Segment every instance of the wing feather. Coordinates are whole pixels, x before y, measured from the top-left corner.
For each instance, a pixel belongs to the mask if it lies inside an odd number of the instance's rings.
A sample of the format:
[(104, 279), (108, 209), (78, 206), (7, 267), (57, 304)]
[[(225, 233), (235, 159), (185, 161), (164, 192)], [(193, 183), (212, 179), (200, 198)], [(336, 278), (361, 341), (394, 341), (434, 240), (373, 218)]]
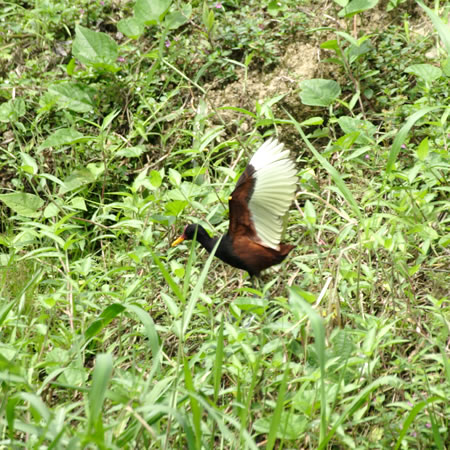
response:
[(268, 139), (256, 152), (249, 163), (254, 169), (252, 176), (255, 182), (248, 206), (257, 237), (262, 245), (278, 250), (283, 228), (283, 217), (290, 207), (295, 195), (297, 180), (295, 166), (289, 155), (289, 151), (284, 149), (284, 144), (280, 143), (274, 139)]
[(262, 245), (280, 251), (280, 242), (283, 226), (283, 217), (288, 210), (295, 195), (297, 179), (295, 167), (288, 150), (284, 150), (284, 144), (280, 143), (274, 139), (268, 139), (260, 147), (251, 159), (246, 169), (238, 181), (229, 201), (230, 219), (229, 232), (231, 236), (245, 236)]

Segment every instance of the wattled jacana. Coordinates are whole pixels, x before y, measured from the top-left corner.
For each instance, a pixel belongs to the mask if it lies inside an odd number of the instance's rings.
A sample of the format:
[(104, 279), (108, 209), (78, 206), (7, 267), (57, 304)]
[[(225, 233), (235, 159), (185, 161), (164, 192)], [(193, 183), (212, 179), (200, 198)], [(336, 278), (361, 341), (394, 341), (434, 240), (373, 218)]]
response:
[(211, 238), (202, 225), (192, 224), (186, 226), (182, 235), (171, 244), (175, 246), (185, 240), (192, 240), (196, 234), (196, 239), (208, 252), (212, 251), (218, 239), (220, 240), (215, 256), (231, 266), (247, 271), (251, 277), (259, 275), (261, 271), (271, 266), (282, 262), (294, 247), (293, 245), (280, 243), (282, 231), (282, 220), (289, 208), (294, 197), (297, 179), (294, 163), (289, 157), (289, 151), (283, 149), (284, 145), (275, 139), (268, 139), (254, 154), (245, 170), (239, 179), (234, 190), (229, 199), (229, 228), (227, 233), (220, 238)]

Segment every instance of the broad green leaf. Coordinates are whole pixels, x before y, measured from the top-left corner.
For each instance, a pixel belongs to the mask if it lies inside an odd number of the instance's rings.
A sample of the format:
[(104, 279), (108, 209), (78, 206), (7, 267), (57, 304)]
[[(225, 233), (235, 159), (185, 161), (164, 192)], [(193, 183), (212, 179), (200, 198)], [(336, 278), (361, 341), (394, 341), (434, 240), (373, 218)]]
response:
[(213, 30), (215, 22), (215, 18), (214, 11), (208, 8), (206, 1), (203, 5), (202, 19), (204, 27), (205, 27), (208, 33), (211, 33)]
[(0, 122), (8, 123), (11, 119), (12, 110), (10, 101), (1, 104), (0, 107)]
[(132, 191), (136, 193), (138, 189), (143, 186), (150, 189), (152, 184), (148, 182), (147, 173), (148, 168), (144, 168), (138, 175), (135, 179), (132, 186)]
[(69, 76), (71, 76), (74, 74), (76, 65), (76, 59), (72, 57), (66, 67), (66, 71)]
[(77, 360), (74, 361), (69, 363), (69, 364), (61, 374), (58, 381), (62, 382), (62, 383), (74, 386), (82, 386), (86, 381), (88, 377), (86, 370)]
[(14, 122), (24, 115), (26, 111), (25, 107), (25, 103), (23, 99), (19, 97), (20, 98), (11, 99), (7, 102), (0, 105), (0, 122), (8, 123), (9, 122)]
[(358, 132), (360, 135), (356, 138), (356, 142), (362, 144), (369, 144), (374, 142), (373, 136), (376, 131), (376, 127), (370, 122), (366, 120), (357, 119), (352, 117), (347, 116), (343, 116), (338, 119), (339, 125), (343, 131), (347, 134)]
[(136, 19), (147, 25), (159, 23), (163, 15), (168, 9), (171, 3), (171, 0), (137, 0), (134, 9), (134, 14)]
[(165, 18), (164, 22), (168, 29), (173, 30), (178, 28), (186, 23), (188, 19), (185, 15), (178, 11), (176, 11), (166, 15)]
[[(175, 320), (179, 319), (180, 315), (180, 309), (178, 306), (177, 302), (169, 295), (163, 292), (160, 293), (161, 297), (165, 303), (168, 311), (172, 316), (174, 320)], [(171, 262), (171, 268), (177, 277), (181, 278), (175, 272), (182, 269), (183, 271), (183, 277), (184, 275), (184, 267), (177, 269), (174, 270), (172, 266), (173, 266), (173, 262)]]
[(344, 149), (350, 149), (352, 146), (356, 141), (360, 135), (362, 131), (356, 131), (345, 134), (338, 139), (336, 140), (335, 145), (336, 145)]
[(100, 315), (88, 328), (85, 332), (85, 337), (86, 341), (87, 341), (97, 334), (114, 319), (126, 309), (123, 305), (117, 303), (113, 303), (105, 308)]
[(421, 78), (427, 82), (432, 82), (441, 77), (442, 73), (441, 69), (435, 66), (428, 64), (418, 64), (409, 66), (405, 70), (405, 72), (413, 74)]
[(103, 119), (101, 127), (102, 132), (103, 131), (107, 130), (111, 125), (114, 119), (119, 115), (120, 111), (121, 110), (117, 109), (112, 111)]
[(201, 175), (205, 174), (207, 170), (206, 167), (196, 166), (198, 167), (195, 167), (188, 169), (182, 173), (183, 178), (190, 177), (191, 177), (195, 178), (200, 176)]
[(450, 56), (445, 59), (446, 60), (441, 61), (441, 68), (446, 77), (450, 78)]
[(61, 185), (59, 186), (63, 185), (63, 182), (59, 179), (53, 175), (45, 173), (41, 173), (40, 176), (40, 177), (51, 181), (55, 183), (56, 184)]
[(275, 16), (282, 10), (282, 6), (281, 3), (275, 0), (272, 0), (267, 6), (267, 12), (273, 16)]
[(133, 158), (141, 156), (145, 151), (145, 147), (142, 145), (137, 145), (139, 146), (130, 147), (126, 147), (121, 149), (116, 152), (115, 152), (114, 156), (118, 157)]
[(304, 209), (305, 219), (307, 220), (308, 224), (313, 225), (316, 223), (316, 213), (313, 204), (310, 200), (307, 200), (305, 204)]
[(155, 188), (159, 188), (160, 187), (162, 183), (162, 179), (161, 175), (158, 171), (154, 170), (152, 170), (149, 175), (150, 182)]
[(63, 109), (66, 108), (76, 112), (89, 112), (93, 110), (94, 106), (94, 99), (95, 91), (87, 86), (78, 83), (68, 82), (53, 84), (48, 89), (49, 94), (55, 99), (59, 107)]
[(333, 50), (337, 53), (340, 54), (341, 51), (339, 47), (338, 42), (336, 39), (332, 39), (324, 42), (320, 44), (320, 47), (324, 49)]
[(184, 209), (188, 204), (188, 202), (184, 200), (174, 200), (166, 203), (165, 208), (165, 212), (169, 215), (178, 216)]
[(169, 168), (169, 173), (168, 171), (169, 179), (170, 181), (173, 185), (178, 186), (181, 184), (181, 174), (177, 171), (175, 169)]
[(28, 154), (27, 153), (21, 152), (22, 162), (21, 169), (30, 174), (37, 174), (38, 172), (38, 167), (36, 162), (35, 159)]
[(95, 182), (96, 178), (88, 168), (84, 168), (82, 169), (77, 169), (72, 172), (69, 176), (64, 179), (64, 183), (60, 190), (60, 195), (77, 189), (82, 186)]
[(7, 206), (17, 214), (22, 216), (31, 218), (38, 217), (42, 214), (39, 210), (43, 205), (44, 201), (38, 196), (33, 194), (21, 192), (13, 192), (15, 193), (1, 194), (0, 196), (0, 200), (4, 202)]
[(110, 226), (112, 229), (117, 228), (123, 229), (123, 230), (127, 228), (134, 228), (140, 230), (142, 229), (143, 225), (141, 220), (134, 219), (124, 219)]
[(73, 129), (69, 128), (61, 128), (56, 131), (49, 136), (39, 147), (39, 149), (42, 149), (50, 147), (57, 147), (65, 145), (69, 145), (86, 140), (85, 136), (81, 133)]
[(72, 50), (73, 55), (82, 63), (96, 68), (107, 70), (114, 73), (120, 69), (115, 65), (118, 57), (118, 45), (108, 34), (101, 32), (96, 32), (84, 27), (78, 25), (76, 28), (76, 37), (73, 43)]
[(417, 157), (420, 159), (418, 160), (424, 161), (426, 158), (428, 154), (429, 150), (429, 144), (428, 137), (427, 137), (423, 139), (417, 148), (416, 153), (417, 151)]
[(301, 126), (307, 126), (318, 125), (322, 125), (324, 121), (322, 117), (312, 117), (310, 118), (305, 120), (300, 123)]
[[(2, 304), (0, 307), (0, 326), (3, 324), (12, 308), (16, 305), (16, 299), (13, 299), (11, 302)], [(7, 245), (7, 243), (2, 241), (2, 245)], [(1, 363), (0, 366), (1, 368)]]
[(267, 299), (256, 297), (252, 297), (246, 296), (248, 297), (238, 297), (233, 301), (233, 305), (243, 311), (247, 311), (258, 315), (262, 315), (267, 308), (268, 304)]
[(85, 201), (83, 197), (78, 196), (71, 199), (71, 206), (76, 209), (80, 210), (87, 211), (86, 205)]
[(49, 203), (44, 210), (43, 216), (46, 218), (56, 217), (58, 214), (60, 210), (56, 204), (54, 203)]
[(94, 177), (95, 179), (99, 179), (97, 178), (104, 173), (105, 169), (105, 165), (103, 162), (99, 162), (97, 163), (91, 163), (87, 165), (87, 168), (91, 173)]
[(346, 17), (348, 18), (372, 8), (373, 8), (378, 4), (378, 0), (351, 0), (345, 8), (338, 13), (338, 17)]
[(117, 25), (119, 31), (129, 38), (136, 39), (144, 33), (145, 29), (144, 23), (138, 20), (134, 17), (131, 17), (120, 20)]
[(303, 104), (313, 106), (320, 106), (325, 107), (334, 103), (339, 96), (341, 92), (339, 84), (335, 80), (317, 79), (311, 79), (300, 82), (300, 86), (301, 90), (300, 97)]
[(339, 36), (340, 36), (349, 42), (353, 47), (357, 47), (360, 45), (357, 39), (354, 38), (354, 37), (347, 33), (342, 31), (338, 31), (335, 33)]

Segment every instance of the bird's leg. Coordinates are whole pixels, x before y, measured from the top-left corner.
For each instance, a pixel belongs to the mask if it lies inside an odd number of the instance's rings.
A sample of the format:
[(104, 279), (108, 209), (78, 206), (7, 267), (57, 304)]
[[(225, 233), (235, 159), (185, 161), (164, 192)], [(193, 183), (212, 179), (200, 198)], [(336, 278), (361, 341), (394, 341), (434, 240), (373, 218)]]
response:
[[(244, 320), (243, 319), (242, 326), (244, 328), (249, 328), (252, 324), (255, 321), (256, 317), (255, 313), (250, 312)], [(250, 275), (251, 288), (255, 291), (259, 291), (259, 280), (256, 279), (259, 278), (253, 275)], [(252, 298), (260, 298), (260, 297), (256, 292), (252, 294)]]
[[(257, 291), (261, 291), (260, 282), (259, 277), (252, 275), (251, 276), (251, 285), (252, 289), (256, 290)], [(255, 297), (260, 297), (256, 294), (252, 295)]]

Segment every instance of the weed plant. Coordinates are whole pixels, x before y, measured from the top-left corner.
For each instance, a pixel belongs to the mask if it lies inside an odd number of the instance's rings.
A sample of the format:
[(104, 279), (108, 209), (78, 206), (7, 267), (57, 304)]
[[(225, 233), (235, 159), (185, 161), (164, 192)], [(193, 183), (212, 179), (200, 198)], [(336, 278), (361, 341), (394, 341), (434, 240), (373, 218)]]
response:
[[(77, 0), (68, 5), (55, 0), (0, 2), (0, 388), (0, 448), (254, 448), (386, 448), (443, 449), (449, 446), (450, 392), (449, 331), (450, 316), (449, 115), (450, 38), (447, 5), (443, 3), (354, 1), (318, 2), (233, 0), (218, 2), (142, 0), (131, 2)], [(283, 265), (264, 274), (259, 290), (251, 289), (247, 276), (211, 257), (192, 242), (173, 249), (169, 243), (193, 220), (217, 235), (227, 230), (227, 199), (252, 153), (265, 138), (276, 135), (287, 144), (298, 167), (299, 187), (283, 239), (298, 246)], [(214, 98), (232, 84), (276, 71), (291, 43), (314, 45), (320, 58), (314, 79), (294, 79), (294, 88), (271, 98), (250, 98), (243, 88), (242, 98), (217, 105)], [(373, 27), (374, 12), (386, 18)]]

